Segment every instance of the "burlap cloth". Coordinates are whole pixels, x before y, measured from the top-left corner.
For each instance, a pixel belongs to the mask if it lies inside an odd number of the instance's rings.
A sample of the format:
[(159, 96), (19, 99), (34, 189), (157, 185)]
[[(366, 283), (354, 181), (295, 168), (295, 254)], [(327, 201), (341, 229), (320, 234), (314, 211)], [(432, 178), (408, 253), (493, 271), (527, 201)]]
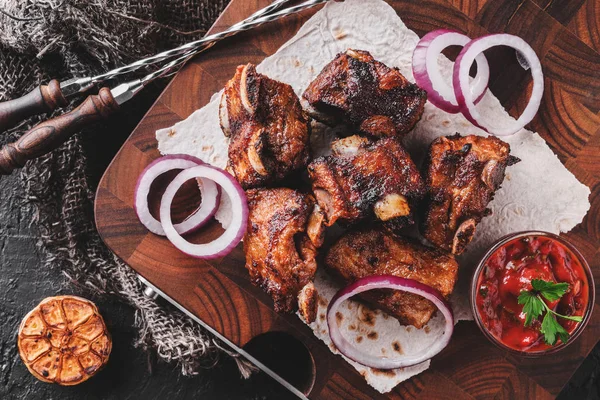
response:
[[(203, 36), (225, 6), (228, 0), (0, 0), (0, 101), (20, 96), (42, 83), (54, 78), (63, 79), (87, 76), (129, 63), (145, 56)], [(102, 242), (94, 226), (93, 211), (94, 188), (86, 172), (86, 157), (81, 136), (94, 134), (93, 127), (76, 135), (54, 152), (30, 163), (20, 172), (20, 179), (25, 187), (26, 201), (30, 203), (35, 213), (33, 227), (39, 234), (39, 247), (44, 257), (44, 267), (60, 270), (73, 282), (99, 294), (117, 294), (136, 308), (136, 321), (140, 329), (138, 344), (147, 349), (154, 349), (163, 360), (180, 363), (184, 374), (194, 374), (202, 367), (214, 365), (221, 350), (219, 344), (198, 325), (173, 308), (165, 309), (143, 294), (143, 287), (132, 270), (109, 251)], [(1, 144), (14, 140), (26, 129), (40, 119), (34, 118), (0, 135)], [(243, 374), (248, 374), (247, 364), (236, 358)], [(135, 104), (128, 109), (136, 113)]]

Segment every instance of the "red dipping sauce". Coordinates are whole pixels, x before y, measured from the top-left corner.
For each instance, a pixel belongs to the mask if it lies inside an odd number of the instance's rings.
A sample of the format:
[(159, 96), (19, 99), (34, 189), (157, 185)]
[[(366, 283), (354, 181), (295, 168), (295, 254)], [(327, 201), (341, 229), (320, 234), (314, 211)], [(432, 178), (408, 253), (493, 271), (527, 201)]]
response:
[(522, 305), (518, 304), (517, 299), (521, 291), (532, 289), (531, 280), (536, 279), (558, 283), (565, 282), (569, 284), (567, 292), (558, 300), (551, 302), (543, 299), (551, 309), (562, 315), (585, 317), (581, 323), (557, 317), (557, 321), (570, 333), (569, 343), (575, 338), (587, 323), (594, 301), (594, 287), (589, 267), (578, 251), (564, 239), (552, 234), (543, 232), (525, 232), (512, 235), (499, 241), (486, 255), (477, 269), (472, 286), (471, 300), (476, 319), (483, 331), (500, 345), (519, 352), (534, 353), (546, 352), (550, 349), (561, 348), (565, 346), (558, 339), (554, 346), (546, 344), (543, 336), (540, 332), (541, 320), (534, 319), (530, 326), (524, 327), (525, 317)]

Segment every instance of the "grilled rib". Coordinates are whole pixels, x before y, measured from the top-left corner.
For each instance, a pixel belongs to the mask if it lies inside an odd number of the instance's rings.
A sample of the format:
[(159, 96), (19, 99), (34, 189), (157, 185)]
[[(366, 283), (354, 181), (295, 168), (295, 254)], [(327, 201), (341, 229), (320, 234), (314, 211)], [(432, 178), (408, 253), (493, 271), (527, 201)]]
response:
[[(443, 296), (447, 296), (452, 292), (457, 279), (458, 265), (452, 256), (438, 249), (429, 248), (391, 233), (380, 227), (349, 231), (343, 235), (328, 251), (325, 261), (328, 269), (348, 283), (353, 282), (364, 277), (374, 275), (390, 275), (413, 279), (438, 290)], [(398, 319), (401, 323), (421, 328), (430, 320), (436, 310), (435, 304), (415, 294), (398, 291), (371, 291), (363, 294), (362, 298), (387, 312)]]
[(238, 67), (235, 76), (226, 84), (221, 100), (219, 111), (221, 127), (225, 135), (230, 137), (228, 169), (237, 179), (244, 188), (267, 186), (278, 182), (293, 172), (306, 166), (310, 158), (309, 143), (309, 120), (291, 86), (271, 79), (257, 72), (253, 64)]
[(316, 314), (316, 291), (312, 282), (317, 266), (315, 259), (316, 249), (306, 234), (307, 223), (314, 206), (313, 197), (288, 188), (278, 188), (274, 189), (251, 189), (246, 192), (248, 201), (249, 211), (248, 229), (244, 239), (244, 249), (246, 257), (246, 265), (253, 283), (262, 288), (273, 298), (275, 311), (280, 312), (293, 312), (297, 307), (307, 322), (313, 322)]
[(408, 81), (397, 68), (390, 68), (375, 59), (366, 51), (348, 49), (346, 52), (338, 54), (334, 60), (330, 62), (310, 84), (302, 96), (311, 105), (313, 117), (327, 123), (331, 116), (343, 121), (364, 134), (376, 137), (400, 137), (411, 130), (421, 118), (427, 98), (426, 92)]
[(425, 187), (418, 170), (408, 154), (397, 139), (389, 138), (373, 142), (357, 135), (334, 141), (332, 145), (333, 154), (318, 158), (307, 167), (312, 184), (313, 191), (319, 206), (318, 212), (322, 213), (322, 218), (314, 217), (327, 226), (331, 226), (338, 220), (349, 222), (356, 222), (371, 215), (396, 229), (413, 223), (412, 203), (425, 194)]
[(426, 202), (426, 209), (422, 227), (422, 235), (433, 244), (454, 254), (461, 254), (473, 238), (476, 226), (490, 211), (487, 207), (503, 180), (506, 167), (518, 161), (516, 157), (510, 156), (510, 145), (493, 136), (485, 137), (471, 135), (463, 137), (457, 134), (449, 137), (440, 137), (432, 142), (425, 165), (425, 177), (429, 192)]

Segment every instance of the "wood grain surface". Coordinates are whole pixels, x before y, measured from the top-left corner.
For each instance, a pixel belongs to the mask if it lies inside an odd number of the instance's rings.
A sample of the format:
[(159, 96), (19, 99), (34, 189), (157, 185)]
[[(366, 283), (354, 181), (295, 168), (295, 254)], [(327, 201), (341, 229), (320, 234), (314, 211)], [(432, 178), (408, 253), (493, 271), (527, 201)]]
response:
[(0, 103), (0, 133), (11, 127), (16, 123), (30, 116), (43, 113), (49, 113), (57, 108), (66, 106), (67, 102), (60, 88), (60, 83), (56, 80), (52, 80), (46, 85), (41, 85), (30, 92), (19, 98)]
[[(159, 156), (154, 132), (184, 119), (208, 102), (212, 94), (220, 90), (233, 74), (237, 65), (249, 62), (257, 63), (274, 52), (293, 35), (314, 11), (310, 11), (260, 28), (222, 43), (190, 62), (173, 80), (119, 152), (103, 177), (96, 196), (96, 220), (98, 229), (105, 242), (121, 259), (179, 303), (241, 348), (259, 333), (276, 330), (288, 332), (308, 346), (316, 363), (316, 379), (310, 398), (369, 399), (386, 398), (368, 386), (363, 378), (338, 356), (333, 355), (295, 315), (279, 315), (273, 312), (272, 301), (262, 290), (251, 285), (244, 265), (241, 245), (225, 258), (209, 262), (189, 258), (173, 248), (167, 240), (151, 234), (139, 223), (133, 210), (133, 193), (137, 177), (146, 165)], [(600, 65), (599, 2), (594, 0), (397, 0), (389, 2), (407, 25), (420, 35), (437, 28), (455, 29), (474, 37), (490, 32), (506, 32), (522, 36), (536, 50), (544, 68), (546, 89), (540, 111), (528, 128), (539, 133), (576, 177), (591, 188), (591, 209), (584, 221), (565, 236), (577, 245), (594, 270), (596, 282), (600, 282)], [(580, 338), (555, 356), (538, 359), (527, 359), (507, 355), (491, 345), (471, 322), (459, 322), (449, 347), (433, 359), (429, 370), (397, 386), (387, 398), (538, 398), (551, 398), (558, 393), (600, 337), (600, 309), (596, 307), (589, 325)], [(519, 114), (526, 103), (530, 79), (505, 49), (493, 49), (489, 54), (492, 76), (491, 89), (513, 115)], [(212, 28), (213, 33), (222, 30), (267, 4), (268, 0), (234, 0)], [(217, 223), (196, 236), (202, 241), (220, 233)]]

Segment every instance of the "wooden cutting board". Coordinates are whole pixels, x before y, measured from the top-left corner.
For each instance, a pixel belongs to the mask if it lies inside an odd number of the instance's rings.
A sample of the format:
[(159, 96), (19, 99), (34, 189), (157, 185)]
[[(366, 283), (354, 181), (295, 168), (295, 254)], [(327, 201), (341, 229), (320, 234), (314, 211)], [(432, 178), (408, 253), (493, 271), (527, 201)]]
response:
[[(332, 354), (295, 315), (279, 315), (273, 312), (271, 298), (250, 284), (244, 265), (241, 246), (225, 258), (209, 262), (188, 258), (173, 248), (167, 240), (151, 234), (139, 223), (133, 210), (133, 191), (139, 174), (159, 153), (156, 148), (155, 131), (184, 119), (208, 102), (212, 94), (220, 90), (233, 74), (237, 65), (249, 62), (257, 63), (274, 52), (293, 35), (314, 11), (310, 11), (260, 28), (222, 43), (188, 63), (173, 80), (123, 146), (107, 170), (96, 193), (96, 225), (106, 244), (122, 259), (170, 300), (193, 315), (235, 348), (243, 348), (252, 338), (269, 331), (288, 332), (307, 346), (316, 364), (316, 379), (309, 394), (310, 398), (384, 398), (366, 384), (363, 378), (340, 357)], [(546, 88), (540, 111), (528, 128), (540, 133), (575, 176), (590, 187), (592, 208), (583, 222), (565, 236), (576, 244), (590, 263), (596, 276), (596, 282), (600, 282), (600, 62), (599, 2), (593, 0), (413, 0), (389, 1), (406, 24), (420, 35), (438, 28), (456, 29), (474, 38), (486, 33), (506, 32), (521, 36), (535, 49), (543, 64)], [(449, 346), (433, 360), (429, 370), (397, 386), (388, 396), (395, 398), (551, 398), (559, 392), (600, 337), (600, 309), (596, 307), (589, 325), (581, 337), (558, 355), (535, 360), (507, 356), (490, 344), (471, 321), (459, 323)], [(514, 53), (497, 48), (489, 54), (492, 76), (491, 90), (513, 114), (520, 112), (526, 102), (528, 76), (515, 62)], [(266, 5), (268, 0), (233, 0), (211, 31), (220, 31)], [(199, 235), (206, 240), (220, 231), (216, 224)], [(300, 388), (306, 393), (311, 389), (309, 383)]]

